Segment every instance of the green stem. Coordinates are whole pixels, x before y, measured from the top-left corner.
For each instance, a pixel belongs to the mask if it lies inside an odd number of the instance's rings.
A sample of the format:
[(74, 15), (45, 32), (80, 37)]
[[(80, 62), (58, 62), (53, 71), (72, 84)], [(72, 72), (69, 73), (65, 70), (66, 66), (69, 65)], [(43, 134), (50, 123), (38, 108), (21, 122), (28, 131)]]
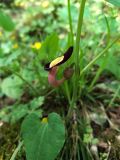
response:
[(105, 20), (107, 29), (107, 43), (111, 42), (110, 41), (111, 34), (111, 30), (110, 27), (109, 22), (106, 16), (104, 15)]
[(70, 91), (68, 87), (68, 83), (66, 81), (65, 83), (65, 89), (67, 97), (69, 104), (71, 103), (70, 92)]
[(80, 46), (81, 30), (82, 30), (83, 18), (84, 13), (85, 5), (86, 0), (81, 0), (81, 6), (80, 4), (79, 14), (77, 27), (76, 38), (74, 52), (73, 56), (74, 54), (75, 68), (75, 76), (73, 78), (73, 94), (72, 99), (70, 103), (70, 105), (67, 116), (66, 117), (67, 122), (71, 116), (73, 111), (76, 107), (76, 103), (75, 105), (77, 99), (79, 87), (78, 89), (79, 85), (79, 82), (78, 84), (79, 78), (79, 60), (81, 55), (79, 54)]
[[(98, 79), (100, 75), (104, 69), (106, 65), (107, 61), (107, 55), (104, 59), (104, 60), (101, 66), (98, 70), (90, 85), (88, 91), (91, 92), (93, 88), (94, 85)], [(107, 44), (109, 44), (111, 35), (111, 32), (109, 23), (107, 18), (104, 14), (105, 22), (106, 22), (107, 34), (107, 38), (106, 41), (107, 39)], [(100, 42), (98, 46), (100, 47), (101, 43), (102, 42), (104, 38), (104, 33), (103, 35)]]
[[(69, 21), (70, 35), (70, 45), (74, 45), (74, 38), (73, 29), (72, 22), (71, 9), (70, 0), (67, 0), (67, 5), (68, 3), (67, 7), (68, 5), (68, 15)], [(70, 89), (68, 86), (68, 82), (65, 82), (65, 88), (67, 96), (67, 98), (70, 105), (71, 102)]]
[(78, 85), (79, 75), (79, 61), (80, 53), (79, 55), (80, 46), (81, 32), (82, 31), (83, 17), (84, 13), (85, 5), (86, 0), (82, 0), (81, 3), (79, 11), (79, 14), (77, 28), (76, 39), (74, 52), (75, 58), (75, 77), (74, 82), (73, 95), (72, 100), (74, 104), (77, 98), (77, 93), (79, 89), (78, 87), (79, 83)]
[(116, 39), (112, 41), (112, 43), (107, 46), (99, 55), (98, 53), (98, 57), (97, 55), (85, 68), (84, 67), (80, 74), (80, 76), (90, 68), (95, 62), (109, 50), (120, 38), (119, 36), (117, 39), (116, 37)]
[(15, 159), (17, 155), (17, 154), (21, 148), (23, 144), (23, 142), (19, 142), (18, 146), (17, 147), (12, 155), (13, 156), (9, 159), (11, 160), (15, 160)]
[(74, 42), (74, 36), (73, 31), (72, 22), (71, 11), (70, 4), (70, 0), (68, 0), (68, 11), (69, 23), (70, 29), (72, 40), (72, 45)]
[(100, 76), (100, 75), (104, 69), (107, 63), (107, 57), (108, 59), (107, 55), (105, 58), (104, 56), (104, 60), (98, 70), (90, 85), (88, 89), (89, 93), (90, 92), (92, 91), (94, 85)]

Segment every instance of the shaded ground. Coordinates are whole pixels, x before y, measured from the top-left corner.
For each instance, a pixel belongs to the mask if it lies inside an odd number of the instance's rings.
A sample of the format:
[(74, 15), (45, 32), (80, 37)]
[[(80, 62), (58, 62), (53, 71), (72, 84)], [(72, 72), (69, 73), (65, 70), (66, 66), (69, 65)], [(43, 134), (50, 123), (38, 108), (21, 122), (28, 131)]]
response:
[[(119, 129), (118, 129), (120, 125), (120, 107), (108, 108), (107, 110), (99, 105), (97, 107), (93, 107), (97, 105), (95, 104), (92, 105), (91, 103), (84, 104), (84, 102), (81, 106), (81, 102), (78, 102), (78, 107), (79, 113), (78, 111), (77, 115), (83, 116), (82, 113), (83, 115), (82, 105), (84, 106), (85, 110), (89, 116), (90, 124), (93, 130), (93, 137), (98, 139), (98, 143), (94, 145), (91, 145), (91, 152), (93, 152), (93, 156), (95, 154), (92, 150), (92, 147), (97, 147), (98, 153), (98, 154), (101, 158), (99, 159), (104, 160), (105, 159), (112, 160), (120, 160), (120, 136)], [(11, 156), (18, 144), (18, 142), (20, 138), (20, 126), (21, 122), (12, 125), (5, 123), (1, 121), (0, 124), (0, 160), (9, 160)], [(67, 104), (64, 99), (63, 97), (60, 102), (60, 97), (59, 97), (55, 99), (55, 95), (54, 94), (47, 97), (44, 104), (42, 108), (43, 108), (44, 112), (43, 115), (47, 115), (47, 113), (52, 112), (56, 112), (62, 115), (66, 115), (67, 111)], [(17, 160), (24, 160), (25, 158), (24, 147), (19, 153), (17, 156)], [(3, 103), (11, 104), (14, 102), (8, 98), (3, 100)], [(52, 104), (52, 108), (51, 106), (50, 104)], [(95, 157), (96, 160), (96, 155)]]

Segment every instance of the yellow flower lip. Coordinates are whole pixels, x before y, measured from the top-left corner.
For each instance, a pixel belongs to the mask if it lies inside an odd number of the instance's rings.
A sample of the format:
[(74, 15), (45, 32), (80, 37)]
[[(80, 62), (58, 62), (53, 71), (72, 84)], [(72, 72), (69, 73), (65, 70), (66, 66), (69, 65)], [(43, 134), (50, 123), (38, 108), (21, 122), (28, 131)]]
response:
[(51, 62), (47, 63), (44, 67), (44, 69), (48, 71), (52, 69), (53, 67), (58, 66), (64, 63), (71, 57), (73, 50), (73, 46), (72, 46), (70, 47), (69, 47), (65, 53), (64, 54), (64, 55), (59, 57), (55, 59)]
[(35, 48), (33, 49), (39, 50), (40, 49), (42, 44), (40, 43), (42, 42), (36, 42), (30, 46), (32, 47), (30, 48)]
[(50, 63), (50, 68), (54, 67), (54, 66), (63, 61), (64, 57), (65, 56), (60, 56), (62, 57), (59, 57), (54, 60)]

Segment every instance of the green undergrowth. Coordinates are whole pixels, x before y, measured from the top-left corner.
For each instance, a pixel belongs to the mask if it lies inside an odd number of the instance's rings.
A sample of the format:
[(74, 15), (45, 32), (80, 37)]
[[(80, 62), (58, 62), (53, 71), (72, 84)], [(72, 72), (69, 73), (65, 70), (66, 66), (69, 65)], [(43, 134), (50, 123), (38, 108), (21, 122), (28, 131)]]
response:
[[(120, 48), (120, 39), (119, 30), (120, 32), (119, 0), (114, 0), (100, 1), (94, 0), (90, 1), (84, 0), (77, 2), (74, 0), (65, 2), (53, 0), (49, 1), (48, 0), (36, 2), (37, 1), (23, 1), (15, 0), (8, 3), (4, 2), (0, 4), (0, 131), (0, 160), (18, 160), (22, 159), (31, 160), (69, 160), (91, 160), (95, 157), (100, 160), (115, 159), (119, 160), (120, 156), (118, 151), (120, 147), (119, 138), (119, 134), (120, 130), (119, 126), (120, 86), (120, 58), (119, 54)], [(71, 56), (66, 63), (60, 65), (61, 62), (55, 62), (59, 59), (66, 60), (64, 54), (69, 48), (73, 48)], [(50, 62), (51, 71), (45, 71), (45, 65)], [(57, 80), (65, 81), (56, 87), (51, 86), (57, 82), (61, 82)], [(57, 70), (53, 62), (59, 64), (59, 69)], [(50, 78), (51, 75), (56, 80), (51, 83)], [(52, 73), (53, 69), (56, 69), (57, 76)], [(66, 69), (68, 76), (66, 77)], [(96, 150), (93, 150), (94, 146)]]

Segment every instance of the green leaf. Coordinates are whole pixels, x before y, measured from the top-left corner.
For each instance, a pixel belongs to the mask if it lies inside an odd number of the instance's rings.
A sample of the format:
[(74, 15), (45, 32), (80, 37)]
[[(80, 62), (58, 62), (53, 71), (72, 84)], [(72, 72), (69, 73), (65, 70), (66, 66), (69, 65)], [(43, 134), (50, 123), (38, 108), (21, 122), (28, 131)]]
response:
[(35, 110), (36, 109), (43, 104), (44, 98), (45, 97), (40, 96), (42, 97), (34, 98), (35, 99), (31, 100), (30, 105), (30, 109)]
[(15, 26), (11, 18), (6, 14), (2, 11), (0, 9), (0, 26), (2, 27), (7, 31), (12, 31), (13, 30)]
[(23, 83), (23, 81), (18, 77), (14, 75), (10, 76), (4, 79), (1, 85), (2, 92), (9, 97), (13, 98), (14, 99), (19, 99), (23, 93), (23, 87), (22, 89)]
[[(62, 21), (63, 25), (67, 23), (69, 23), (68, 13), (66, 9), (66, 7), (60, 7), (58, 10), (57, 14), (60, 21)], [(71, 19), (75, 22), (76, 22), (78, 18), (78, 14), (77, 13), (78, 11), (75, 5), (76, 4), (72, 4), (72, 2), (70, 6), (71, 10), (71, 16), (75, 18)], [(65, 26), (64, 25), (64, 27), (65, 27)], [(75, 25), (75, 27), (76, 27), (76, 26)]]
[(29, 82), (31, 83), (32, 81), (36, 79), (36, 75), (34, 71), (30, 70), (27, 68), (22, 68), (22, 69), (20, 73), (24, 79), (25, 79)]
[(14, 123), (24, 117), (28, 112), (28, 106), (25, 104), (20, 104), (17, 106), (12, 106), (11, 118), (10, 119), (11, 123)]
[(97, 138), (93, 138), (91, 143), (94, 145), (98, 144), (99, 143), (99, 139)]
[(9, 123), (10, 121), (10, 114), (9, 113), (11, 109), (11, 107), (7, 107), (9, 106), (5, 107), (4, 106), (1, 110), (0, 108), (0, 121), (1, 119), (4, 123), (5, 122)]
[(48, 117), (48, 121), (47, 122), (41, 121), (41, 123), (37, 115), (33, 114), (29, 115), (23, 122), (21, 130), (25, 147), (26, 154), (27, 158), (27, 160), (54, 160), (60, 151), (64, 143), (65, 139), (65, 128), (60, 116), (59, 115), (55, 113), (51, 113)]
[[(12, 65), (15, 60), (19, 57), (20, 53), (21, 52), (12, 52), (14, 53), (7, 55), (9, 56), (5, 56), (2, 58), (0, 58), (0, 67), (5, 67), (9, 65)], [(7, 46), (6, 45), (6, 47), (7, 47)]]
[(108, 0), (106, 1), (118, 7), (120, 7), (120, 0)]
[(58, 50), (59, 43), (59, 39), (57, 34), (55, 33), (52, 34), (45, 39), (45, 40), (42, 44), (41, 48), (39, 52), (39, 59), (45, 59), (43, 58), (47, 59), (45, 58), (49, 59), (49, 61), (55, 57)]
[(43, 113), (42, 109), (36, 109), (38, 110), (33, 110), (28, 112), (34, 114), (32, 113), (36, 114), (39, 118), (42, 118), (42, 111)]
[[(111, 52), (108, 56), (107, 54), (107, 59), (105, 69), (112, 73), (117, 79), (120, 79), (120, 67), (119, 60), (118, 56), (117, 56), (112, 53)], [(103, 62), (105, 58), (104, 57), (100, 58), (97, 62), (98, 65), (99, 63), (100, 67)]]
[(90, 134), (86, 133), (85, 135), (84, 133), (84, 138), (83, 139), (84, 143), (90, 143), (91, 142), (93, 137), (92, 138), (92, 134)]
[(108, 63), (106, 67), (106, 69), (116, 76), (116, 78), (120, 79), (120, 66), (118, 57), (112, 54), (109, 54)]

